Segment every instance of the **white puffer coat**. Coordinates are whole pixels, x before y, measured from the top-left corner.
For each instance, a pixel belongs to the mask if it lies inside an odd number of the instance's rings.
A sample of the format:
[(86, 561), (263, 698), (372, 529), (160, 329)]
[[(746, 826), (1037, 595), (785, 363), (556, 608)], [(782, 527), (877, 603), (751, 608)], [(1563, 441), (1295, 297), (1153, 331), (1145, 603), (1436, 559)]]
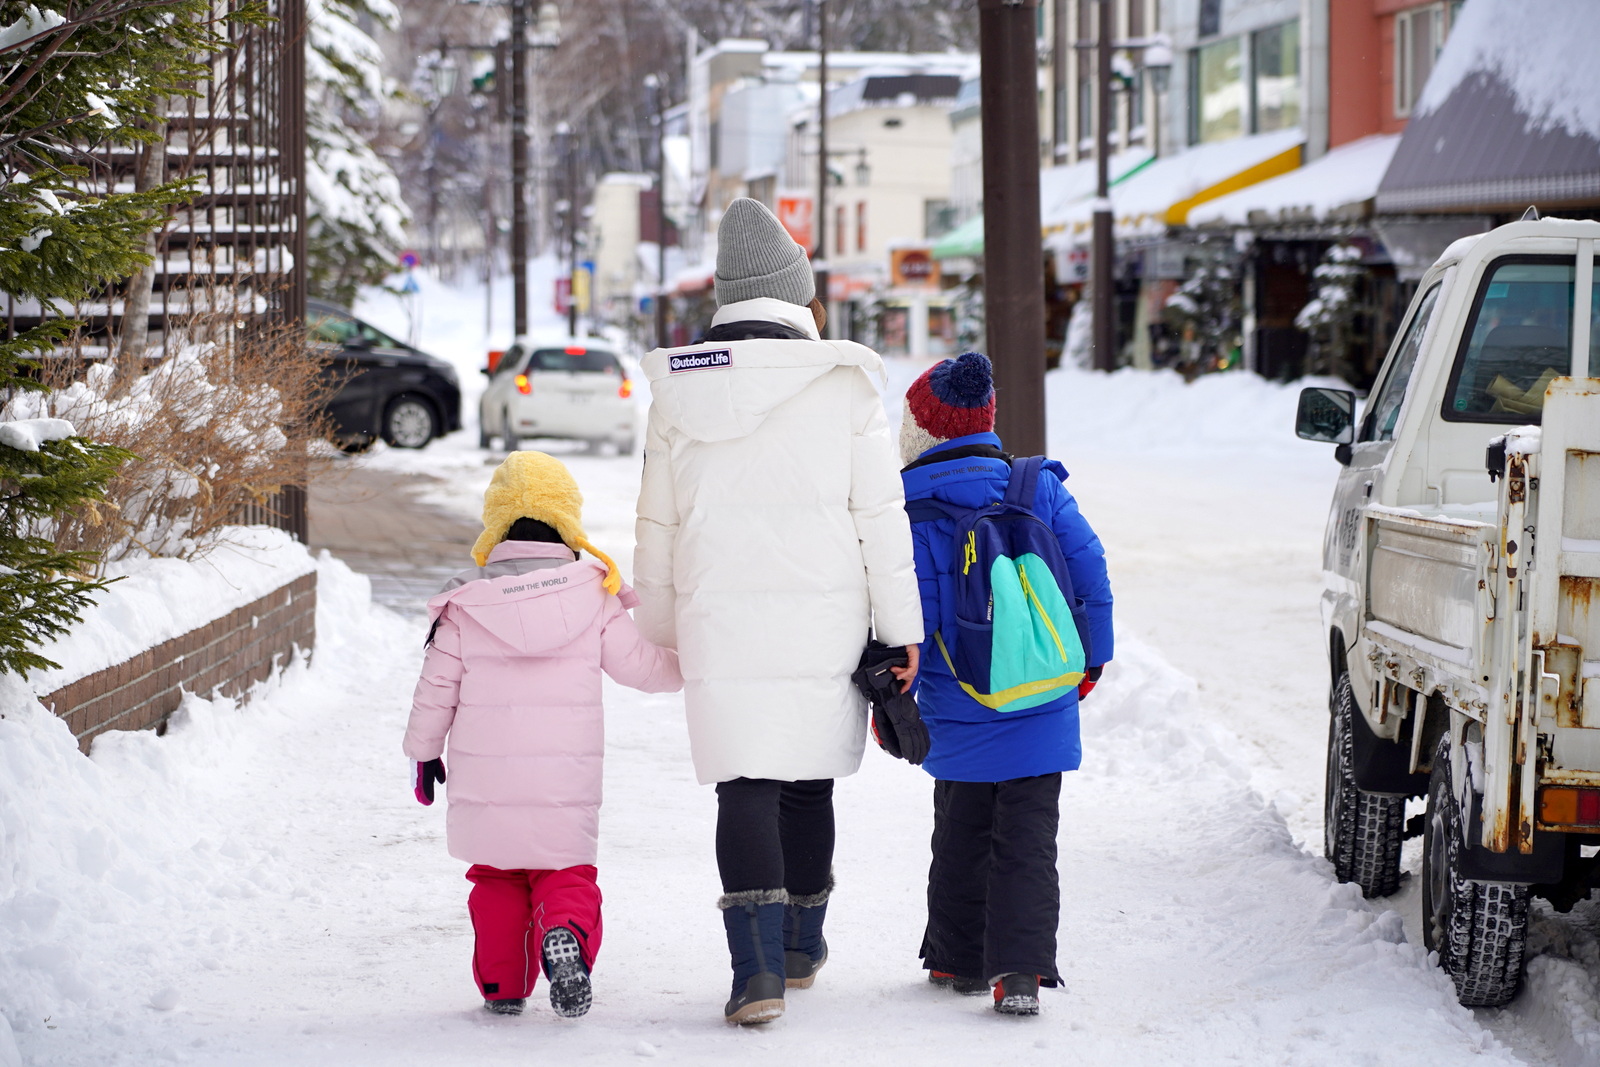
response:
[(680, 651), (693, 762), (702, 784), (744, 777), (793, 781), (847, 776), (858, 769), (865, 745), (866, 707), (850, 680), (871, 629), (888, 645), (906, 645), (922, 640), (922, 617), (898, 463), (874, 377), (883, 379), (882, 359), (869, 348), (849, 341), (820, 341), (810, 310), (776, 300), (758, 298), (721, 307), (713, 324), (765, 319), (801, 331), (809, 340), (745, 340), (652, 351), (642, 362), (652, 390), (635, 558), (636, 619), (648, 639)]

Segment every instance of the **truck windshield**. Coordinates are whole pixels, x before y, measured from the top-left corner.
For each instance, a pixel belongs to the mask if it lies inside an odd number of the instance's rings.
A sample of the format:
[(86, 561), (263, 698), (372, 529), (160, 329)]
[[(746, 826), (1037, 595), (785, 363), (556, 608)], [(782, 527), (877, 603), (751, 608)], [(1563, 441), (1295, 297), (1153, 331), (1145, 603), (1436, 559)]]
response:
[(1480, 286), (1465, 338), (1452, 375), (1443, 416), (1447, 421), (1506, 423), (1539, 423), (1546, 389), (1553, 378), (1569, 373), (1575, 277), (1573, 260), (1550, 257), (1509, 257), (1497, 262)]

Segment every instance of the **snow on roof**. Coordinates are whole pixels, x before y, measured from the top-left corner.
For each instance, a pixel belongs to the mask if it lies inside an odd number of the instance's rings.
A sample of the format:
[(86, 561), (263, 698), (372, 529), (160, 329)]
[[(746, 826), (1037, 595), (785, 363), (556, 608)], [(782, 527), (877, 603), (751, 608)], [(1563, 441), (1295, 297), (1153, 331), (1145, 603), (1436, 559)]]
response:
[[(1205, 202), (1234, 190), (1220, 187), (1238, 182), (1236, 188), (1275, 176), (1271, 167), (1284, 164), (1279, 160), (1303, 145), (1304, 134), (1296, 128), (1192, 147), (1176, 155), (1159, 158), (1110, 189), (1117, 237), (1156, 236), (1165, 232), (1168, 224), (1184, 224), (1195, 199)], [(1047, 227), (1063, 231), (1060, 241), (1071, 246), (1089, 242), (1094, 208), (1092, 199), (1080, 199), (1067, 206), (1057, 217), (1045, 219)], [(1249, 171), (1262, 171), (1252, 179)]]
[(1370, 136), (1338, 147), (1305, 166), (1202, 204), (1189, 213), (1188, 224), (1192, 226), (1261, 224), (1265, 222), (1325, 221), (1371, 200), (1400, 140), (1400, 134)]
[(724, 38), (709, 48), (697, 54), (696, 58), (708, 58), (712, 55), (720, 53), (742, 53), (746, 54), (767, 53), (771, 46), (764, 40), (731, 38)]
[[(1095, 194), (1097, 182), (1096, 162), (1090, 158), (1072, 164), (1060, 165), (1044, 169), (1040, 175), (1041, 220), (1046, 231), (1065, 225), (1062, 221), (1075, 203)], [(1109, 180), (1115, 182), (1151, 160), (1151, 153), (1142, 147), (1112, 155), (1109, 161)]]
[(1495, 74), (1511, 91), (1534, 132), (1559, 127), (1573, 134), (1600, 139), (1600, 94), (1589, 88), (1593, 80), (1595, 42), (1600, 33), (1600, 5), (1591, 0), (1478, 0), (1463, 6), (1412, 114), (1420, 117), (1436, 111), (1465, 79), (1474, 73)]

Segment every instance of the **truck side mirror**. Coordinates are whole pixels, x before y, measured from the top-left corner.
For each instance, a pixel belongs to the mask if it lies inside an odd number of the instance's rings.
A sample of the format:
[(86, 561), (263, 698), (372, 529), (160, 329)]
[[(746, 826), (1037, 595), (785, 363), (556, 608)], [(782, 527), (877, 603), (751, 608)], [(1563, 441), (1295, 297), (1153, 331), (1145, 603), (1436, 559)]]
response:
[(1346, 446), (1354, 442), (1355, 416), (1355, 397), (1352, 391), (1318, 387), (1307, 387), (1300, 394), (1296, 419), (1296, 435), (1303, 439)]

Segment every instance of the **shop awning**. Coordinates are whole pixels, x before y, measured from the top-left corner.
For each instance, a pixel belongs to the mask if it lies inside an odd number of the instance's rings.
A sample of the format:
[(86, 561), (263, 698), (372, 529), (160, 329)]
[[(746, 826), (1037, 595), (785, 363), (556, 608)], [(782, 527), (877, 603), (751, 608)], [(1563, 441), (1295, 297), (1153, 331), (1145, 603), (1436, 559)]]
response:
[[(1196, 146), (1175, 155), (1158, 158), (1110, 190), (1116, 234), (1120, 239), (1163, 235), (1169, 227), (1186, 225), (1192, 209), (1244, 188), (1295, 170), (1301, 165), (1303, 136), (1300, 130), (1287, 130)], [(1047, 228), (1053, 230), (1052, 245), (1069, 246), (1090, 244), (1094, 202), (1087, 198), (1073, 202), (1055, 219), (1047, 220)]]
[(1540, 4), (1537, 17), (1520, 4), (1465, 4), (1378, 188), (1375, 205), (1380, 213), (1519, 212), (1531, 204), (1541, 209), (1600, 206), (1600, 108), (1594, 105), (1594, 42), (1600, 19), (1594, 3)]
[(1192, 227), (1211, 227), (1297, 225), (1358, 221), (1369, 217), (1378, 185), (1401, 138), (1398, 134), (1370, 136), (1332, 149), (1325, 155), (1297, 169), (1202, 204), (1189, 212), (1187, 224)]
[[(1044, 169), (1040, 176), (1041, 217), (1043, 233), (1047, 236), (1061, 227), (1051, 221), (1060, 217), (1072, 203), (1094, 193), (1097, 179), (1095, 163), (1092, 159)], [(983, 252), (983, 220), (980, 214), (967, 221), (934, 244), (931, 254), (937, 259), (981, 256)], [(1109, 161), (1109, 176), (1113, 187), (1153, 161), (1148, 150), (1140, 148), (1113, 155)]]
[(941, 260), (962, 257), (977, 257), (982, 255), (984, 230), (983, 218), (981, 214), (974, 216), (952, 230), (936, 241), (932, 247), (931, 253), (934, 258)]

